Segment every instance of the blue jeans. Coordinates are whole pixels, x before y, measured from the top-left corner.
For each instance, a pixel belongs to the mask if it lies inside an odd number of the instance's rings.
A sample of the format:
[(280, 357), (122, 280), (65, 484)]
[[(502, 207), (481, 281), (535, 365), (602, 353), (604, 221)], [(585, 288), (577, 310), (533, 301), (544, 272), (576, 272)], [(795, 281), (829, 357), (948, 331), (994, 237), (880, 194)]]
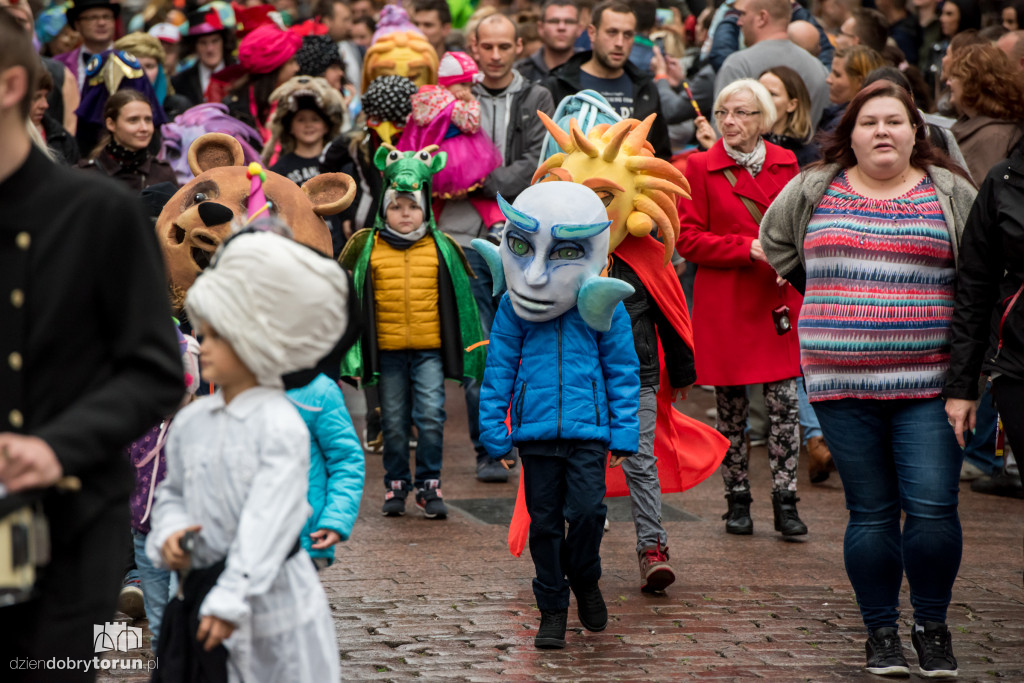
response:
[(563, 610), (569, 607), (569, 588), (587, 587), (597, 582), (601, 575), (600, 548), (607, 508), (604, 503), (607, 444), (595, 441), (558, 440), (552, 441), (524, 442), (517, 444), (523, 464), (524, 496), (530, 517), (529, 546), (536, 573), (533, 588), (539, 610)]
[[(490, 270), (482, 256), (473, 249), (465, 249), (466, 258), (477, 277), (470, 280), (471, 291), (478, 309), (484, 339), (488, 339), (490, 330), (500, 298), (492, 295), (493, 280)], [(464, 384), (465, 398), (470, 437), (478, 458), (489, 458), (488, 454), (479, 440), (479, 402), (480, 384), (476, 379), (466, 377)]]
[(411, 424), (415, 424), (418, 434), (415, 486), (421, 488), (426, 480), (440, 480), (443, 448), (443, 428), (446, 417), (443, 366), (439, 350), (406, 350), (402, 351), (380, 351), (379, 397), (381, 408), (381, 423), (383, 435), (383, 462), (385, 469), (385, 488), (390, 481), (404, 481), (406, 490), (410, 490), (409, 443)]
[(822, 432), (821, 427), (814, 410), (809, 401), (805, 388), (805, 384), (802, 377), (797, 380), (797, 385), (799, 405), (799, 419), (803, 432), (803, 444), (813, 438), (822, 436)]
[(143, 593), (146, 614), (153, 637), (151, 643), (151, 648), (156, 655), (162, 618), (165, 608), (170, 599), (171, 585), (171, 572), (153, 566), (146, 554), (145, 547), (147, 535), (139, 533), (133, 529), (132, 534), (134, 545), (135, 562)]
[(1001, 470), (1003, 461), (996, 458), (995, 453), (998, 413), (995, 407), (991, 391), (993, 386), (989, 382), (980, 398), (976, 418), (976, 432), (969, 436), (964, 453), (965, 459), (982, 470), (985, 474), (990, 475), (994, 474)]
[[(849, 518), (844, 541), (844, 562), (868, 631), (897, 625), (899, 614), (899, 592), (905, 570), (916, 624), (931, 621), (944, 623), (962, 553), (962, 531), (957, 509), (959, 477), (963, 457), (947, 418), (941, 398), (914, 400), (871, 400), (849, 399), (815, 402), (815, 409), (844, 487)], [(901, 510), (907, 516), (901, 532)]]

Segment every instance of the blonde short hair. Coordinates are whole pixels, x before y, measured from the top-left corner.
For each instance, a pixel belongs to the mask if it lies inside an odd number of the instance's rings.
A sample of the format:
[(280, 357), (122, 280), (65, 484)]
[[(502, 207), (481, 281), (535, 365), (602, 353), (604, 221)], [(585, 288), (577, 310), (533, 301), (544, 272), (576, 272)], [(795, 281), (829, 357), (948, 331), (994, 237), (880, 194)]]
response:
[(732, 82), (725, 86), (719, 93), (714, 102), (713, 111), (720, 110), (724, 102), (735, 94), (748, 93), (754, 98), (761, 113), (761, 134), (767, 133), (775, 123), (777, 116), (776, 108), (769, 92), (760, 82), (751, 78), (743, 78)]

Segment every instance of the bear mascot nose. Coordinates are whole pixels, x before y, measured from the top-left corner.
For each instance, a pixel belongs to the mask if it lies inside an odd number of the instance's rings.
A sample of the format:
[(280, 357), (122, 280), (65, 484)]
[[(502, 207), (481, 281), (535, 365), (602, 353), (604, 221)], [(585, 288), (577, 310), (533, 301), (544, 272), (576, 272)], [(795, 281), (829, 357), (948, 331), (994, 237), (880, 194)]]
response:
[(206, 201), (198, 205), (198, 214), (206, 227), (213, 227), (229, 222), (234, 216), (233, 212), (227, 207), (218, 203)]

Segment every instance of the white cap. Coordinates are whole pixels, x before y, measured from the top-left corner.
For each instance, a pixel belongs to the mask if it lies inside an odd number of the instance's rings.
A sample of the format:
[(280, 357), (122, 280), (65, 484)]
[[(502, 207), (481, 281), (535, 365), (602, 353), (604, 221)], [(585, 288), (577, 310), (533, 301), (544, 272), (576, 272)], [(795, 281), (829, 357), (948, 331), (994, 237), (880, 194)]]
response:
[(180, 29), (172, 24), (167, 22), (163, 22), (153, 25), (148, 31), (149, 35), (166, 43), (177, 44), (181, 38)]

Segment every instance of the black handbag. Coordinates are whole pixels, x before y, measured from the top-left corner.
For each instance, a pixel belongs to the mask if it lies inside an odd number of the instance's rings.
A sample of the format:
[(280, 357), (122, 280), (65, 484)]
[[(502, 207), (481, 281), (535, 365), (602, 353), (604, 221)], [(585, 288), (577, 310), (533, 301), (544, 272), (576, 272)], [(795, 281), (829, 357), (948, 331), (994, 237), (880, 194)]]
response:
[(158, 666), (154, 671), (151, 681), (170, 683), (226, 683), (228, 679), (227, 666), (228, 652), (222, 643), (209, 651), (203, 650), (203, 645), (196, 637), (200, 622), (199, 610), (205, 597), (215, 585), (225, 566), (226, 560), (222, 560), (208, 567), (189, 570), (179, 589), (179, 596), (174, 597), (165, 607), (158, 644)]
[[(206, 568), (191, 570), (185, 575), (177, 595), (165, 607), (158, 644), (158, 667), (154, 671), (151, 681), (163, 683), (226, 683), (228, 679), (227, 667), (228, 651), (222, 643), (209, 651), (203, 650), (203, 645), (196, 637), (201, 619), (199, 613), (202, 602), (215, 585), (226, 564), (226, 558)], [(285, 561), (295, 555), (302, 547), (297, 539)]]

